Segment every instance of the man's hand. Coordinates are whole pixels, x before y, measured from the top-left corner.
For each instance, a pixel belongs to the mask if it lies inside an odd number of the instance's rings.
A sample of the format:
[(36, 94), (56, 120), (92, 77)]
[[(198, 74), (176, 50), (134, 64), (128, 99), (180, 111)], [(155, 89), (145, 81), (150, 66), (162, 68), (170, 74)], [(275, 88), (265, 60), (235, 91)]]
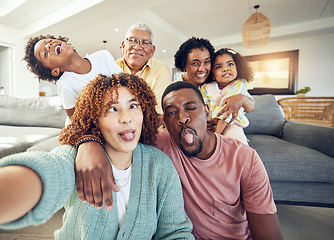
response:
[(99, 143), (95, 142), (88, 142), (80, 145), (78, 149), (78, 153), (76, 159), (75, 167), (76, 173), (76, 181), (77, 191), (80, 199), (84, 202), (88, 201), (91, 206), (95, 206), (97, 209), (101, 209), (103, 206), (103, 195), (105, 200), (105, 207), (109, 212), (113, 206), (112, 190), (118, 193), (119, 189), (116, 185), (113, 178), (112, 168), (106, 155), (103, 149)]

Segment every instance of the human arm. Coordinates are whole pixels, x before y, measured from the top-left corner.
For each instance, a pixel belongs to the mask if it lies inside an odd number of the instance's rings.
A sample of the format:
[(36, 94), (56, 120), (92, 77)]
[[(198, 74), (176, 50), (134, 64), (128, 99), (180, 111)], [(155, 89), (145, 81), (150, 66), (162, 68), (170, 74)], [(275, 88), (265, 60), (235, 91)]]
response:
[(1, 194), (0, 203), (0, 224), (7, 222), (13, 221), (21, 217), (31, 210), (38, 202), (42, 195), (42, 183), (39, 177), (36, 172), (29, 168), (21, 166), (13, 165), (11, 166), (7, 166), (0, 168), (0, 196)]
[(222, 120), (226, 121), (225, 120), (231, 115), (232, 117), (230, 121), (231, 122), (233, 122), (238, 115), (239, 110), (242, 106), (244, 108), (245, 112), (251, 112), (255, 109), (255, 105), (254, 98), (253, 100), (247, 90), (246, 80), (240, 79), (242, 80), (237, 80), (229, 87), (228, 88), (224, 97), (220, 105), (222, 108), (217, 115), (218, 116), (222, 115), (223, 113)]
[(282, 240), (283, 238), (276, 212), (273, 214), (258, 214), (250, 212), (247, 211), (247, 217), (251, 233), (254, 240)]
[(105, 202), (105, 208), (110, 211), (112, 209), (113, 205), (112, 191), (118, 192), (119, 190), (114, 181), (112, 170), (111, 166), (102, 147), (99, 143), (91, 141), (92, 142), (86, 142), (80, 145), (78, 149), (78, 153), (75, 162), (76, 182), (77, 190), (80, 200), (84, 202), (88, 201), (91, 206), (95, 206), (97, 209), (101, 209), (103, 206), (103, 195)]
[[(63, 207), (75, 187), (74, 164), (74, 157), (76, 153), (75, 148), (68, 146), (60, 146), (50, 152), (25, 152), (8, 156), (1, 159), (0, 163), (0, 167), (10, 166), (14, 165), (21, 166), (31, 169), (38, 175), (42, 182), (43, 186), (42, 196), (36, 205), (27, 213), (22, 217), (14, 221), (6, 223), (0, 225), (0, 229), (14, 229), (26, 227), (32, 225), (39, 225), (45, 222), (53, 216), (53, 214)], [(22, 201), (18, 204), (24, 204)], [(1, 197), (3, 196), (1, 192)]]
[(214, 132), (218, 134), (222, 134), (227, 124), (226, 121), (224, 121), (218, 120), (216, 128)]

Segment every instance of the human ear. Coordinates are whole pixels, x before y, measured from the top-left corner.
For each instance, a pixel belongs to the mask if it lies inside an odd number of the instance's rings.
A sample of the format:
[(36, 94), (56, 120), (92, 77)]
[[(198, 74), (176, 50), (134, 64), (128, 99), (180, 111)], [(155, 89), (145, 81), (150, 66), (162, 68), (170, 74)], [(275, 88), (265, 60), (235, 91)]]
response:
[(52, 69), (51, 74), (51, 75), (56, 77), (60, 75), (60, 68), (54, 68), (56, 69)]
[(125, 41), (122, 41), (121, 46), (123, 56), (125, 53), (125, 49), (124, 51), (125, 47)]
[(150, 54), (150, 58), (152, 58), (155, 52), (155, 45), (152, 45), (151, 53)]

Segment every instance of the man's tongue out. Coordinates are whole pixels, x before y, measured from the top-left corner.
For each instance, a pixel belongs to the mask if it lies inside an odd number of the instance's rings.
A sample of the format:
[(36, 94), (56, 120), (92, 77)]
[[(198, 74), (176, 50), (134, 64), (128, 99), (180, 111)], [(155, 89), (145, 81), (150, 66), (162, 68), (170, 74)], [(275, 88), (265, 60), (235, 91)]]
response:
[(181, 136), (185, 141), (186, 142), (189, 144), (192, 144), (194, 141), (194, 133), (191, 129), (187, 128), (188, 129), (184, 129), (181, 134)]
[(125, 141), (131, 141), (135, 138), (135, 134), (134, 131), (127, 131), (120, 133), (121, 138)]

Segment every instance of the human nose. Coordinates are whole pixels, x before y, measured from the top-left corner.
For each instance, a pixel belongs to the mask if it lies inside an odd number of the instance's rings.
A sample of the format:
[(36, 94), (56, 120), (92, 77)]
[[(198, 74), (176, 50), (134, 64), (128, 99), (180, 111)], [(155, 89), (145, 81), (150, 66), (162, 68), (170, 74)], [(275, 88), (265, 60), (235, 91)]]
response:
[(53, 41), (51, 41), (47, 43), (46, 47), (49, 51), (50, 50), (52, 45)]
[(123, 110), (125, 111), (121, 111), (120, 116), (120, 122), (123, 123), (128, 123), (132, 121), (132, 116), (129, 111)]
[(190, 118), (188, 114), (185, 112), (180, 112), (178, 121), (178, 125), (184, 125), (189, 123), (190, 122)]

